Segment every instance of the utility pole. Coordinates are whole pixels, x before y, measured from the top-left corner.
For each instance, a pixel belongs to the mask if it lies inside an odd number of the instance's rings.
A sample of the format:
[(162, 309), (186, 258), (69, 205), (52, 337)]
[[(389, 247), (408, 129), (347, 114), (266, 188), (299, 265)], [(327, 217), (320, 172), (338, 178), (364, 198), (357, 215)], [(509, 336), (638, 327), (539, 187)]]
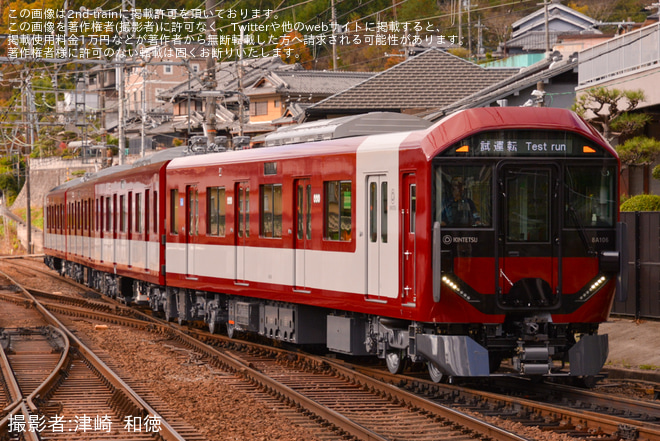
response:
[(550, 0), (543, 0), (545, 1), (541, 4), (544, 5), (545, 25), (545, 50), (546, 54), (550, 54), (550, 48), (549, 25), (549, 12), (548, 5), (550, 4)]
[(467, 0), (467, 7), (468, 29), (468, 58), (471, 59), (472, 55), (472, 49), (471, 30), (472, 27), (471, 22), (471, 16), (470, 12), (471, 8), (471, 0)]
[(28, 114), (27, 122), (29, 123), (29, 149), (25, 157), (26, 162), (25, 175), (26, 203), (27, 238), (27, 253), (31, 254), (33, 250), (32, 243), (32, 239), (31, 204), (30, 177), (30, 155), (33, 149), (36, 139), (35, 124), (34, 117), (35, 119), (36, 109), (34, 95), (32, 88), (32, 76), (30, 72), (26, 79), (26, 94), (27, 103), (23, 110), (27, 110)]
[(240, 98), (239, 113), (239, 136), (243, 136), (244, 105), (243, 94), (243, 61), (243, 46), (244, 32), (242, 28), (240, 31), (239, 54), (239, 58), (237, 67), (238, 71), (238, 89), (241, 94)]
[(142, 159), (145, 157), (146, 141), (146, 119), (147, 115), (146, 102), (147, 95), (146, 84), (146, 79), (148, 72), (146, 63), (142, 70), (142, 75), (143, 79), (141, 111), (141, 151), (140, 151)]
[(336, 36), (336, 31), (337, 25), (336, 18), (335, 1), (331, 0), (331, 13), (332, 47), (332, 51), (333, 71), (337, 71), (337, 57)]
[[(124, 59), (122, 58), (124, 55), (124, 49), (117, 57), (118, 66), (117, 70), (118, 94), (118, 149), (119, 165), (124, 165), (125, 145), (124, 111), (124, 97), (125, 93), (124, 74)], [(122, 47), (125, 48), (125, 43), (122, 42)]]
[(459, 43), (462, 43), (462, 6), (463, 0), (458, 0), (458, 39)]
[[(119, 165), (123, 165), (126, 147), (125, 132), (125, 108), (125, 80), (126, 42), (129, 36), (128, 30), (132, 28), (127, 20), (129, 12), (132, 18), (134, 11), (134, 0), (122, 0), (121, 12), (122, 18), (120, 33), (121, 45), (121, 50), (116, 58), (118, 66), (117, 72), (118, 84), (118, 115), (119, 157)], [(131, 12), (128, 11), (127, 5), (131, 7)]]
[[(215, 142), (216, 128), (215, 119), (216, 121), (216, 102), (217, 98), (214, 95), (206, 98), (206, 112), (205, 116), (206, 122), (206, 126), (207, 146)], [(206, 90), (215, 90), (217, 86), (215, 68), (215, 60), (210, 49), (206, 59), (207, 81)], [(212, 32), (215, 28), (215, 6), (216, 2), (213, 0), (206, 0), (206, 12), (207, 16), (206, 25), (206, 40), (208, 45)]]
[(485, 26), (481, 24), (481, 17), (479, 17), (478, 22), (479, 23), (475, 26), (478, 28), (478, 41), (477, 54), (477, 58), (478, 58), (484, 54), (482, 54), (483, 50), (483, 28), (485, 28)]

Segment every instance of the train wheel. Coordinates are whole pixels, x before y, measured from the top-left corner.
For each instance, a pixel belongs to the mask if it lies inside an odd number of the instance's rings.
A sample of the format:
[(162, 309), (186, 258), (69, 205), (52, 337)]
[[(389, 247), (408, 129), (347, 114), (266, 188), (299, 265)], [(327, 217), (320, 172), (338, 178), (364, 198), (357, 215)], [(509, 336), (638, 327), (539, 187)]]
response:
[(442, 382), (446, 377), (439, 368), (435, 362), (429, 361), (427, 362), (429, 375), (433, 382), (438, 383)]
[(215, 334), (217, 330), (217, 324), (218, 326), (217, 317), (217, 311), (213, 310), (210, 315), (210, 316), (208, 324), (209, 331), (211, 334)]
[(405, 360), (402, 351), (398, 350), (391, 350), (386, 353), (385, 358), (386, 364), (388, 369), (390, 373), (395, 374), (399, 374), (403, 372), (405, 365)]
[(178, 316), (176, 309), (176, 300), (174, 294), (167, 293), (165, 302), (164, 306), (165, 320), (169, 322)]
[(598, 381), (596, 377), (592, 375), (588, 375), (588, 376), (579, 377), (574, 379), (574, 382), (577, 387), (585, 388), (587, 389), (591, 389), (595, 387)]
[(227, 323), (226, 327), (227, 329), (227, 336), (230, 338), (234, 338), (235, 330), (235, 325), (233, 324)]

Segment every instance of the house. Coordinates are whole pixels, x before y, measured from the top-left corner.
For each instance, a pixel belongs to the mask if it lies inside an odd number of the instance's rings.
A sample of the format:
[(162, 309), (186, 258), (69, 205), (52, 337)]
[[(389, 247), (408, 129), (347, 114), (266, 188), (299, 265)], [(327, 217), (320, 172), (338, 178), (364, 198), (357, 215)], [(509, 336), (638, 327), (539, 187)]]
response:
[(263, 123), (272, 123), (276, 125), (299, 122), (304, 115), (305, 108), (330, 96), (343, 91), (373, 76), (373, 73), (366, 72), (322, 71), (311, 71), (300, 69), (293, 70), (276, 70), (267, 72), (253, 84), (245, 89), (244, 93), (250, 98), (250, 123), (254, 124)]
[(196, 75), (206, 68), (206, 59), (201, 56), (202, 45), (186, 44), (188, 45), (155, 46), (149, 47), (139, 56), (135, 57), (132, 61), (140, 64), (128, 70), (125, 79), (125, 91), (127, 104), (126, 108), (129, 118), (141, 115), (145, 107), (149, 113), (165, 114), (172, 115), (172, 104), (158, 98), (159, 94), (165, 90), (187, 81), (192, 75)]
[[(660, 89), (656, 86), (660, 80), (660, 24), (657, 22), (615, 37), (608, 41), (594, 46), (579, 53), (578, 80), (576, 91), (578, 95), (591, 88), (600, 87), (630, 90), (643, 90), (646, 99), (641, 102), (635, 111), (648, 113), (654, 120), (644, 128), (644, 135), (660, 140)], [(651, 193), (660, 195), (660, 181), (652, 178), (651, 171), (660, 161), (654, 164), (630, 174), (629, 178), (624, 175), (623, 183), (624, 191), (628, 194)]]
[[(523, 53), (539, 53), (548, 52), (563, 37), (569, 35), (602, 34), (595, 27), (599, 22), (567, 6), (562, 5), (558, 0), (553, 0), (547, 7), (547, 22), (546, 18), (546, 8), (544, 7), (518, 20), (512, 24), (512, 34), (509, 40), (501, 44), (496, 53), (502, 56), (513, 55)], [(546, 22), (547, 24), (547, 42), (546, 39)]]
[(308, 120), (330, 118), (377, 111), (419, 114), (443, 108), (490, 85), (511, 77), (519, 69), (487, 69), (438, 49), (429, 50), (396, 65), (365, 80), (346, 90), (329, 97), (307, 108), (306, 113)]
[(373, 73), (322, 71), (307, 71), (298, 64), (291, 65), (284, 63), (279, 57), (266, 57), (221, 63), (216, 66), (216, 88), (212, 90), (206, 89), (197, 77), (158, 94), (160, 98), (173, 103), (173, 126), (182, 131), (188, 125), (191, 132), (202, 130), (205, 120), (206, 101), (208, 97), (216, 97), (216, 130), (219, 135), (230, 136), (237, 135), (258, 136), (275, 130), (278, 126), (299, 122), (304, 114), (304, 109), (310, 105), (373, 76)]
[(168, 124), (172, 119), (174, 111), (174, 104), (159, 97), (162, 92), (194, 77), (198, 77), (206, 67), (206, 60), (202, 55), (203, 46), (198, 44), (180, 44), (148, 47), (130, 60), (132, 65), (127, 71), (125, 78), (125, 109), (126, 133), (130, 154), (138, 154), (142, 148), (142, 132), (145, 131), (145, 150), (163, 147), (170, 147), (177, 134), (172, 124)]

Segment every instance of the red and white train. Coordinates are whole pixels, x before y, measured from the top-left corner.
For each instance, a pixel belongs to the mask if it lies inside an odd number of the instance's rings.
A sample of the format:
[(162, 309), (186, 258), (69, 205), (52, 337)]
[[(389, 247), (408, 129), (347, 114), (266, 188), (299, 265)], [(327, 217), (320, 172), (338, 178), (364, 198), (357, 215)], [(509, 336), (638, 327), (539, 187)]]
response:
[(624, 262), (618, 213), (618, 157), (598, 133), (571, 111), (546, 108), (477, 108), (450, 115), (429, 129), (148, 161), (138, 166), (115, 167), (53, 189), (46, 198), (45, 245), (48, 265), (107, 294), (131, 302), (146, 302), (172, 320), (204, 320), (213, 332), (223, 324), (231, 337), (235, 331), (251, 332), (296, 344), (324, 344), (331, 352), (382, 357), (391, 371), (399, 371), (407, 359), (426, 362), (432, 379), (496, 375), (502, 359), (510, 359), (517, 375), (591, 377), (599, 372), (607, 356), (608, 336), (598, 334), (598, 324), (607, 319)]

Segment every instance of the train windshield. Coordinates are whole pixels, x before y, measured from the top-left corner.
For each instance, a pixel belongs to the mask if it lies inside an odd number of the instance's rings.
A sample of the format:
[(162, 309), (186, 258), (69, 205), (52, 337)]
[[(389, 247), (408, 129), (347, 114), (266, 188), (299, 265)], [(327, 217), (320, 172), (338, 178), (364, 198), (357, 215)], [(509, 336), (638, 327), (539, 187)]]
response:
[(565, 170), (565, 225), (572, 227), (612, 227), (616, 221), (615, 217), (617, 198), (615, 188), (617, 175), (615, 166), (582, 166), (567, 166)]
[(442, 227), (455, 228), (473, 227), (478, 228), (491, 227), (492, 223), (492, 167), (484, 165), (469, 165), (467, 166), (441, 166), (435, 168), (436, 220), (441, 220)]

